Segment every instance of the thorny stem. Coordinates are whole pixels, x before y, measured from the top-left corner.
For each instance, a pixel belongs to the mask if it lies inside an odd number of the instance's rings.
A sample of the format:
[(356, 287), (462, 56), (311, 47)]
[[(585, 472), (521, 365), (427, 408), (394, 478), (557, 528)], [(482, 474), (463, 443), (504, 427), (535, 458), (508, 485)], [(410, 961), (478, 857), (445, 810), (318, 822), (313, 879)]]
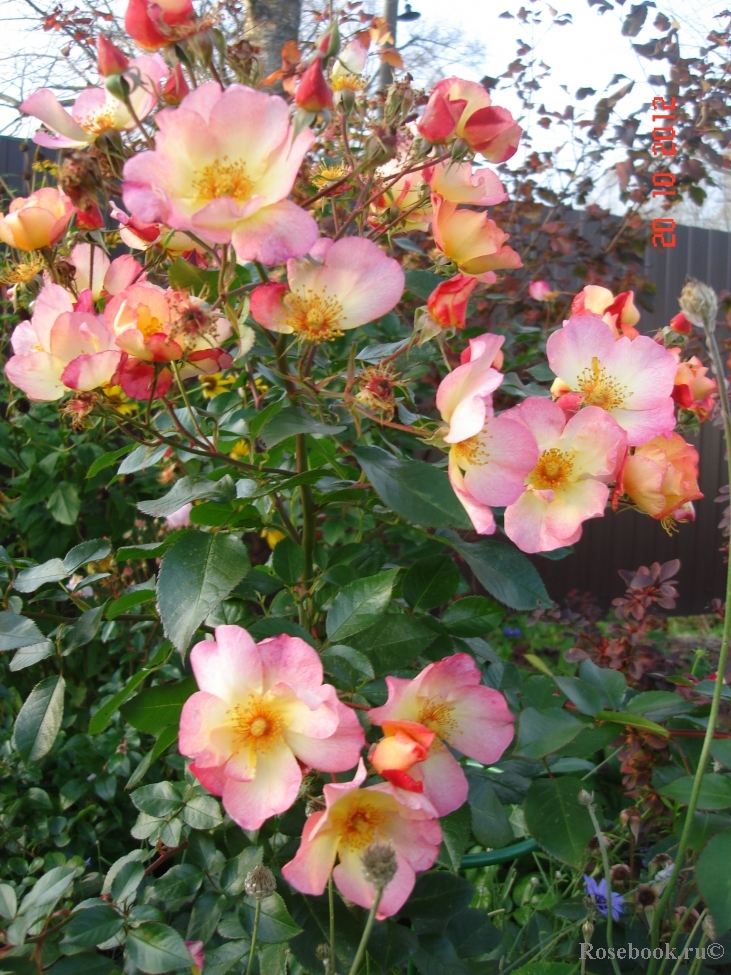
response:
[(256, 903), (252, 934), (249, 957), (246, 971), (246, 975), (251, 975), (256, 946), (257, 942), (258, 930), (261, 912), (261, 898), (257, 897)]
[[(728, 563), (726, 587), (726, 609), (714, 691), (705, 735), (692, 788), (684, 825), (678, 844), (678, 851), (672, 873), (654, 913), (651, 931), (651, 948), (657, 948), (659, 941), (659, 928), (662, 914), (667, 907), (684, 864), (688, 840), (699, 798), (703, 778), (710, 754), (710, 750), (719, 713), (731, 636), (731, 562)], [(718, 385), (720, 410), (722, 415), (729, 484), (731, 484), (731, 408), (723, 363), (715, 334), (715, 321), (705, 321), (706, 344), (710, 355), (711, 365)], [(657, 967), (654, 957), (650, 960), (647, 975), (653, 975)]]
[(377, 889), (373, 904), (370, 910), (362, 936), (354, 960), (350, 969), (349, 975), (356, 975), (357, 972), (363, 960), (370, 935), (372, 931), (378, 907), (383, 894), (383, 888)]
[(586, 803), (586, 807), (590, 815), (600, 849), (603, 869), (605, 878), (607, 911), (606, 920), (606, 937), (613, 969), (616, 975), (621, 975), (618, 962), (614, 956), (612, 925), (613, 927), (613, 912), (610, 869), (606, 843), (592, 800)]

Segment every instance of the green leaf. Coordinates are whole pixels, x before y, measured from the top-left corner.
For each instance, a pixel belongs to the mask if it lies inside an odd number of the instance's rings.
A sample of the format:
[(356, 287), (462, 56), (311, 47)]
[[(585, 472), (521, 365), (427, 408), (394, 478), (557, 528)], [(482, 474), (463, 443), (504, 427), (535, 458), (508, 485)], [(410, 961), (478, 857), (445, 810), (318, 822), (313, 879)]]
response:
[(440, 858), (440, 862), (444, 862), (451, 868), (454, 873), (458, 873), (461, 866), (462, 857), (470, 843), (471, 819), (469, 806), (465, 804), (456, 810), (440, 819), (443, 836), (443, 846), (447, 855), (445, 859)]
[(125, 720), (138, 730), (157, 735), (169, 726), (178, 722), (183, 704), (198, 688), (193, 676), (174, 683), (147, 688), (119, 708)]
[(322, 423), (301, 408), (289, 406), (279, 410), (265, 422), (259, 430), (258, 435), (264, 442), (269, 449), (289, 438), (298, 434), (323, 435), (331, 436), (342, 432), (347, 428), (343, 425), (333, 425)]
[(115, 558), (118, 562), (130, 560), (155, 558), (164, 554), (174, 541), (186, 533), (185, 529), (180, 529), (169, 534), (161, 541), (131, 546), (125, 546), (120, 548), (117, 552)]
[(269, 616), (260, 618), (254, 623), (247, 626), (249, 634), (259, 640), (284, 633), (290, 636), (296, 636), (315, 647), (315, 641), (311, 634), (297, 623), (282, 617)]
[(158, 577), (158, 607), (165, 633), (179, 652), (184, 653), (199, 625), (245, 576), (249, 566), (248, 554), (241, 540), (234, 535), (215, 533), (208, 534), (194, 530), (180, 534), (164, 554)]
[(551, 779), (538, 779), (533, 781), (526, 794), (523, 809), (527, 828), (530, 834), (549, 854), (578, 869), (582, 866), (586, 845), (595, 833), (587, 808), (579, 802), (578, 795), (583, 786), (581, 780), (570, 777)]
[(151, 755), (150, 762), (152, 763), (170, 747), (173, 743), (177, 741), (179, 733), (179, 728), (177, 723), (165, 728), (161, 731), (153, 748), (150, 754)]
[(337, 644), (329, 646), (320, 654), (324, 669), (350, 688), (355, 688), (363, 683), (375, 678), (374, 671), (369, 659), (364, 653), (349, 646)]
[(367, 946), (368, 954), (378, 967), (383, 975), (388, 975), (394, 970), (399, 971), (406, 966), (410, 955), (416, 950), (418, 943), (416, 934), (408, 928), (391, 920), (375, 923)]
[(414, 953), (413, 958), (415, 964), (421, 975), (471, 975), (472, 970), (463, 962), (459, 958), (453, 945), (445, 934), (434, 932), (420, 934), (418, 947)]
[(45, 563), (27, 568), (18, 573), (13, 583), (13, 588), (22, 593), (28, 593), (33, 592), (45, 584), (60, 581), (70, 575), (61, 559), (53, 558)]
[(177, 257), (170, 265), (168, 271), (168, 278), (170, 287), (195, 292), (197, 295), (206, 284), (205, 272), (187, 261), (181, 257)]
[(161, 498), (140, 502), (136, 505), (139, 511), (153, 517), (166, 517), (175, 513), (184, 505), (202, 498), (214, 498), (225, 501), (229, 500), (235, 496), (235, 489), (233, 481), (230, 476), (226, 475), (217, 482), (204, 477), (185, 476), (179, 479), (168, 493)]
[(42, 680), (34, 687), (21, 709), (16, 720), (13, 734), (15, 746), (25, 763), (37, 762), (51, 750), (58, 734), (63, 716), (65, 682), (61, 676), (53, 675)]
[(300, 580), (305, 568), (305, 557), (301, 547), (289, 538), (284, 538), (275, 546), (272, 557), (272, 566), (277, 576), (287, 585), (293, 586)]
[(59, 866), (53, 868), (43, 875), (24, 897), (18, 910), (18, 914), (32, 914), (44, 907), (50, 911), (64, 893), (71, 887), (78, 868), (71, 866)]
[(166, 818), (177, 813), (183, 803), (183, 799), (170, 781), (161, 781), (138, 789), (131, 793), (130, 797), (137, 810), (157, 818)]
[(213, 796), (206, 794), (199, 794), (190, 798), (181, 811), (180, 816), (184, 823), (194, 829), (199, 830), (209, 830), (215, 828), (223, 823), (223, 816), (219, 802)]
[(0, 612), (0, 651), (9, 651), (43, 642), (47, 639), (34, 622), (24, 617), (8, 612)]
[(64, 631), (64, 656), (74, 650), (91, 642), (98, 632), (105, 604), (87, 611), (71, 626)]
[(147, 922), (129, 931), (126, 943), (126, 950), (130, 958), (142, 971), (151, 975), (158, 975), (183, 968), (189, 969), (193, 963), (190, 955), (181, 936), (172, 927), (156, 922)]
[(49, 639), (45, 641), (18, 649), (14, 655), (8, 667), (11, 672), (16, 672), (33, 665), (50, 656), (54, 653), (54, 645)]
[(470, 903), (475, 892), (473, 885), (463, 878), (443, 871), (431, 871), (418, 876), (412, 893), (403, 910), (404, 915), (412, 919), (434, 921), (446, 921), (467, 907)]
[(495, 598), (510, 608), (518, 610), (530, 610), (551, 606), (551, 600), (537, 571), (525, 555), (507, 544), (487, 539), (474, 543), (464, 542), (455, 532), (439, 531), (438, 535), (447, 541), (465, 560), (487, 591)]
[(15, 917), (17, 909), (17, 900), (14, 888), (3, 882), (0, 886), (0, 916), (10, 920)]
[(104, 539), (93, 539), (79, 544), (71, 549), (66, 555), (63, 560), (66, 571), (70, 576), (79, 567), (90, 562), (102, 560), (108, 556), (111, 550), (110, 543)]
[(711, 754), (713, 758), (727, 769), (731, 769), (731, 739), (715, 739), (711, 745)]
[(113, 901), (121, 906), (129, 907), (136, 896), (137, 891), (145, 876), (145, 866), (140, 861), (130, 860), (122, 865), (113, 878), (111, 886), (111, 892)]
[[(698, 810), (719, 810), (731, 807), (731, 779), (726, 774), (704, 774), (701, 784), (697, 805)], [(676, 779), (659, 789), (660, 794), (685, 805), (689, 804), (695, 776), (683, 776)]]
[(155, 466), (165, 455), (170, 448), (165, 444), (162, 445), (150, 447), (143, 445), (138, 446), (127, 456), (122, 461), (115, 476), (115, 479), (125, 475), (137, 472)]
[(491, 783), (482, 775), (469, 768), (467, 775), (469, 786), (469, 795), (468, 799), (473, 833), (480, 844), (486, 848), (501, 849), (514, 841), (514, 835), (506, 814)]
[(446, 935), (455, 948), (460, 957), (467, 958), (486, 953), (498, 947), (503, 937), (503, 932), (494, 926), (484, 911), (473, 908), (467, 908), (456, 915), (450, 920), (445, 930)]
[(75, 484), (68, 482), (61, 482), (55, 488), (47, 500), (46, 507), (54, 519), (61, 524), (70, 526), (75, 524), (79, 514), (81, 506), (79, 491)]
[[(225, 975), (233, 969), (249, 952), (250, 943), (248, 939), (242, 939), (225, 943), (211, 950), (206, 946), (205, 955), (205, 975)], [(243, 971), (240, 966), (236, 971)]]
[(194, 865), (189, 863), (182, 863), (174, 866), (155, 882), (154, 889), (154, 896), (156, 900), (161, 900), (167, 903), (174, 902), (184, 902), (194, 898), (204, 879), (204, 872)]
[(514, 971), (512, 975), (573, 975), (576, 966), (568, 963), (541, 961), (528, 963)]
[(142, 589), (136, 588), (134, 591), (125, 593), (121, 596), (114, 600), (107, 606), (105, 616), (107, 620), (113, 620), (124, 613), (133, 608), (155, 599), (156, 595), (155, 589)]
[(582, 713), (586, 715), (593, 715), (604, 708), (607, 702), (603, 689), (599, 688), (580, 678), (574, 677), (555, 677), (556, 684), (560, 690), (576, 707)]
[(572, 741), (586, 727), (579, 719), (561, 708), (548, 708), (540, 711), (529, 706), (520, 712), (517, 753), (527, 758), (537, 759), (546, 756)]
[(420, 560), (409, 567), (402, 581), (402, 595), (412, 608), (427, 612), (447, 602), (457, 590), (460, 579), (459, 570), (451, 557), (445, 553)]
[(123, 928), (123, 919), (113, 907), (106, 905), (97, 905), (76, 912), (64, 930), (64, 943), (80, 947), (91, 948), (114, 937)]
[(638, 694), (629, 700), (625, 707), (626, 711), (635, 714), (641, 715), (652, 721), (659, 722), (693, 710), (694, 705), (677, 693), (666, 691), (651, 691)]
[(729, 863), (731, 863), (731, 829), (713, 836), (699, 857), (696, 869), (696, 878), (701, 895), (713, 919), (716, 932), (716, 942), (731, 926), (731, 885), (729, 881)]
[[(286, 942), (301, 933), (302, 928), (294, 922), (280, 896), (275, 893), (262, 899), (258, 938), (261, 942), (266, 944)], [(248, 898), (244, 903), (242, 909), (242, 919), (245, 928), (250, 934), (253, 930), (253, 925), (255, 908)]]
[(279, 400), (268, 405), (256, 415), (251, 418), (248, 422), (249, 432), (252, 437), (256, 437), (263, 426), (275, 415), (285, 407), (285, 400)]
[(427, 300), (436, 287), (445, 282), (446, 279), (431, 272), (420, 270), (410, 270), (405, 273), (406, 290), (417, 297), (423, 300)]
[(621, 708), (626, 689), (626, 680), (621, 672), (608, 668), (600, 668), (591, 660), (587, 659), (581, 663), (579, 670), (581, 679), (595, 687), (603, 693), (610, 708), (617, 709)]
[(423, 653), (434, 640), (437, 634), (428, 626), (417, 618), (403, 614), (390, 614), (381, 618), (371, 626), (349, 638), (349, 644), (355, 648), (364, 652), (371, 661), (376, 677), (380, 677), (396, 669), (407, 666)]
[(82, 973), (86, 975), (118, 975), (120, 970), (115, 966), (112, 958), (96, 952), (89, 952), (83, 951), (69, 956), (60, 958), (49, 971), (49, 975), (78, 975)]
[(669, 738), (669, 731), (661, 725), (642, 716), (632, 714), (626, 711), (615, 712), (609, 711), (599, 711), (594, 716), (595, 720), (617, 724), (628, 727), (636, 728), (665, 738)]
[(468, 637), (483, 636), (486, 632), (495, 628), (501, 620), (504, 614), (502, 609), (495, 601), (483, 596), (468, 596), (451, 603), (441, 617), (441, 622), (452, 635), (459, 637)]
[(354, 451), (355, 456), (381, 501), (407, 521), (426, 527), (449, 527), (470, 528), (470, 523), (464, 510), (452, 489), (445, 471), (425, 462), (408, 459), (398, 459), (383, 449), (370, 445)]
[(327, 616), (326, 625), (327, 636), (331, 642), (342, 642), (352, 635), (364, 630), (383, 614), (390, 601), (398, 569), (390, 569), (369, 577), (355, 580), (344, 587), (337, 595)]
[(136, 689), (167, 657), (169, 650), (169, 644), (163, 644), (145, 667), (135, 673), (123, 688), (115, 694), (97, 710), (91, 718), (89, 725), (89, 734), (95, 735), (105, 730), (112, 716), (119, 708), (132, 694)]
[(105, 453), (96, 459), (91, 465), (86, 475), (87, 479), (92, 478), (101, 471), (106, 468), (113, 465), (116, 461), (134, 449), (134, 444), (130, 444), (117, 450)]

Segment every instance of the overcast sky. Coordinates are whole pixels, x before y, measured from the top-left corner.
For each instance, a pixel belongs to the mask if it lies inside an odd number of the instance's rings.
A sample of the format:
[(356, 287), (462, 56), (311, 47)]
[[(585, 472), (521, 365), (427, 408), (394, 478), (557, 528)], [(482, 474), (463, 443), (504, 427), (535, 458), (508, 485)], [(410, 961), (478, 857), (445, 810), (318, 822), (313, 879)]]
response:
[[(663, 72), (666, 62), (650, 62), (639, 57), (632, 49), (629, 39), (621, 35), (621, 24), (630, 7), (629, 2), (603, 14), (585, 0), (551, 0), (558, 13), (571, 15), (571, 24), (561, 27), (546, 24), (535, 27), (516, 19), (502, 19), (499, 15), (506, 10), (516, 15), (523, 4), (530, 9), (540, 9), (542, 3), (528, 0), (411, 0), (412, 7), (423, 15), (421, 19), (410, 24), (400, 23), (398, 41), (402, 44), (412, 32), (446, 22), (482, 44), (486, 57), (479, 67), (461, 64), (452, 66), (452, 73), (476, 80), (486, 75), (498, 75), (514, 57), (517, 37), (536, 47), (537, 55), (552, 68), (551, 80), (543, 85), (540, 95), (549, 109), (560, 111), (574, 100), (576, 89), (585, 87), (604, 92), (615, 74), (622, 74), (637, 81), (634, 89), (621, 105), (624, 111), (634, 110), (657, 93), (646, 79), (648, 74)], [(59, 35), (28, 31), (23, 0), (3, 0), (0, 37), (0, 91), (17, 97), (22, 79), (13, 76), (11, 56), (19, 50), (38, 52), (39, 57), (61, 45)], [(658, 8), (680, 24), (681, 53), (686, 56), (694, 52), (718, 21), (713, 18), (728, 6), (728, 0), (658, 0)], [(693, 211), (691, 222), (712, 223), (723, 193), (710, 207)], [(17, 112), (0, 104), (0, 130), (9, 131), (17, 127)], [(651, 10), (642, 31), (634, 42), (641, 42), (656, 34), (652, 26), (655, 13)], [(516, 112), (519, 107), (509, 91), (500, 92), (497, 102)], [(381, 0), (372, 0), (365, 8), (380, 12)], [(36, 86), (26, 84), (24, 94)], [(32, 122), (24, 131), (34, 131)]]

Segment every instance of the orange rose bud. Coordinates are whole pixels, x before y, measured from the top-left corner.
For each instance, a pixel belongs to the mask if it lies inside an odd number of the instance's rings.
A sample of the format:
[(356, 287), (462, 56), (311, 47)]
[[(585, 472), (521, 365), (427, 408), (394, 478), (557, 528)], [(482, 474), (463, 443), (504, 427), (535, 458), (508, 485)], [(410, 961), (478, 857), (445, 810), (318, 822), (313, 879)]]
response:
[(692, 324), (681, 311), (670, 320), (670, 328), (674, 331), (680, 334), (692, 334)]
[(111, 41), (104, 36), (100, 35), (97, 40), (97, 69), (100, 76), (105, 77), (116, 74), (120, 74), (128, 68), (129, 60), (120, 49), (115, 46)]
[(627, 457), (623, 474), (624, 493), (643, 511), (658, 520), (666, 519), (688, 503), (703, 497), (698, 486), (698, 452), (676, 432), (667, 436), (659, 435), (643, 445), (636, 448), (634, 453)]
[(74, 209), (73, 204), (67, 195), (55, 188), (47, 187), (36, 191), (26, 198), (17, 198), (12, 201), (6, 215), (0, 214), (0, 241), (12, 247), (26, 251), (39, 250), (54, 245), (62, 237), (73, 215)]
[(437, 286), (428, 299), (427, 306), (429, 313), (436, 322), (444, 328), (454, 326), (463, 329), (465, 324), (468, 302), (471, 294), (478, 282), (475, 277), (468, 276), (460, 273)]
[(325, 79), (320, 56), (316, 56), (305, 71), (302, 76), (295, 95), (295, 102), (298, 107), (309, 112), (317, 113), (325, 109), (333, 109), (333, 94)]

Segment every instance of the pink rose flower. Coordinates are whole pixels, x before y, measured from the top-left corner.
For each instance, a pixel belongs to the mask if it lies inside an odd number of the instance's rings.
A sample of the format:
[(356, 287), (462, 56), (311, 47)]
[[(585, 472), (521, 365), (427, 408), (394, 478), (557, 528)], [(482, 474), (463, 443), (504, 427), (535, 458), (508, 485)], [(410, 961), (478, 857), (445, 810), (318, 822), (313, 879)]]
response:
[(232, 243), (239, 262), (260, 261), (268, 266), (309, 252), (317, 237), (317, 225), (313, 218), (288, 198), (304, 156), (315, 138), (307, 127), (295, 136), (284, 99), (234, 83), (223, 91), (216, 82), (208, 82), (188, 94), (177, 108), (163, 109), (157, 116), (156, 150), (138, 153), (124, 165), (123, 201), (132, 215), (147, 223), (159, 222), (176, 230), (189, 231), (212, 243)]
[(441, 162), (426, 171), (432, 192), (438, 195), (449, 202), (457, 204), (468, 204), (478, 206), (490, 206), (506, 201), (508, 197), (499, 178), (492, 170), (484, 168), (474, 168), (470, 162)]
[(616, 339), (612, 327), (595, 316), (573, 317), (549, 337), (547, 344), (548, 364), (557, 377), (551, 390), (561, 406), (565, 405), (572, 409), (588, 406), (597, 406), (609, 412), (627, 433), (629, 446), (643, 444), (658, 434), (671, 432), (676, 424), (672, 394), (677, 365), (675, 357), (661, 345), (646, 336), (640, 336), (632, 340), (625, 336)]
[[(502, 693), (482, 685), (479, 668), (468, 654), (460, 653), (428, 665), (414, 680), (386, 677), (389, 696), (385, 705), (370, 710), (368, 714), (373, 724), (382, 726), (386, 737), (374, 747), (370, 757), (375, 769), (388, 779), (390, 770), (408, 773), (417, 791), (422, 791), (441, 817), (459, 808), (467, 798), (468, 786), (463, 770), (446, 745), (486, 765), (494, 763), (501, 757), (513, 738), (513, 716)], [(401, 773), (393, 778), (394, 784), (408, 784)]]
[(627, 438), (625, 433), (609, 413), (595, 406), (587, 406), (568, 420), (559, 405), (543, 398), (531, 397), (502, 415), (507, 419), (515, 418), (523, 422), (533, 435), (540, 453), (537, 462), (526, 478), (525, 489), (516, 502), (505, 509), (505, 532), (518, 547), (529, 553), (548, 551), (575, 543), (581, 537), (583, 520), (603, 516), (609, 495), (607, 483), (615, 478), (625, 454)]
[(528, 288), (529, 295), (533, 300), (542, 301), (548, 301), (553, 297), (554, 293), (548, 283), (544, 280), (531, 281)]
[(707, 419), (714, 405), (718, 389), (716, 381), (707, 375), (708, 370), (697, 356), (692, 356), (689, 360), (680, 361), (681, 350), (676, 347), (669, 350), (675, 357), (677, 362), (677, 368), (672, 395), (673, 399), (680, 408), (694, 412), (701, 422)]
[(251, 294), (251, 315), (265, 329), (277, 332), (292, 333), (309, 342), (320, 342), (340, 336), (345, 331), (368, 323), (388, 313), (400, 300), (404, 287), (404, 273), (397, 261), (386, 256), (376, 244), (364, 238), (346, 237), (336, 242), (324, 237), (317, 241), (307, 258), (287, 261), (288, 285), (271, 283), (257, 287)]
[(14, 354), (6, 363), (5, 370), (8, 379), (34, 401), (51, 401), (59, 399), (70, 390), (89, 391), (109, 383), (120, 361), (120, 353), (115, 344), (113, 334), (106, 326), (103, 320), (90, 311), (77, 310), (69, 293), (59, 285), (46, 283), (36, 299), (32, 320), (19, 323), (10, 339)]
[(444, 328), (455, 326), (462, 329), (465, 327), (468, 302), (471, 294), (478, 283), (476, 278), (458, 274), (441, 283), (434, 289), (427, 302), (428, 311), (433, 320)]
[[(40, 129), (34, 137), (34, 142), (49, 149), (81, 148), (92, 143), (105, 131), (118, 131), (132, 129), (137, 124), (125, 103), (103, 87), (91, 87), (82, 91), (77, 97), (70, 112), (63, 107), (50, 89), (39, 89), (22, 102), (20, 110), (39, 119), (54, 135)], [(160, 55), (144, 55), (131, 60), (123, 76), (131, 88), (129, 100), (138, 119), (145, 119), (156, 105), (162, 79), (170, 72)]]
[(282, 867), (282, 874), (290, 885), (302, 893), (317, 896), (323, 894), (331, 873), (338, 889), (345, 898), (369, 910), (375, 900), (375, 887), (366, 879), (361, 856), (372, 843), (391, 845), (396, 857), (397, 869), (392, 880), (385, 886), (376, 917), (380, 920), (397, 913), (406, 901), (414, 887), (416, 872), (428, 869), (435, 861), (443, 836), (433, 808), (423, 797), (385, 783), (360, 789), (367, 774), (361, 759), (355, 778), (350, 782), (324, 785), (325, 811), (313, 813), (306, 821), (300, 846), (294, 859)]
[(196, 32), (195, 11), (191, 0), (129, 0), (125, 15), (125, 28), (129, 36), (142, 48), (149, 51), (156, 51)]
[(179, 746), (181, 753), (194, 759), (190, 769), (209, 792), (221, 796), (227, 813), (244, 829), (257, 830), (267, 818), (284, 812), (296, 801), (302, 780), (302, 765), (328, 772), (342, 772), (356, 766), (365, 737), (355, 714), (338, 700), (334, 686), (323, 684), (323, 668), (318, 654), (300, 638), (281, 635), (256, 644), (242, 627), (226, 625), (215, 628), (215, 640), (200, 641), (191, 652), (191, 665), (200, 690), (185, 702), (181, 716)]
[(690, 503), (703, 497), (698, 485), (698, 451), (676, 432), (666, 436), (659, 436), (639, 447), (627, 457), (622, 473), (622, 487), (625, 494), (644, 512), (661, 521), (670, 517), (676, 520), (693, 520), (681, 509), (679, 518), (675, 518), (675, 512)]

